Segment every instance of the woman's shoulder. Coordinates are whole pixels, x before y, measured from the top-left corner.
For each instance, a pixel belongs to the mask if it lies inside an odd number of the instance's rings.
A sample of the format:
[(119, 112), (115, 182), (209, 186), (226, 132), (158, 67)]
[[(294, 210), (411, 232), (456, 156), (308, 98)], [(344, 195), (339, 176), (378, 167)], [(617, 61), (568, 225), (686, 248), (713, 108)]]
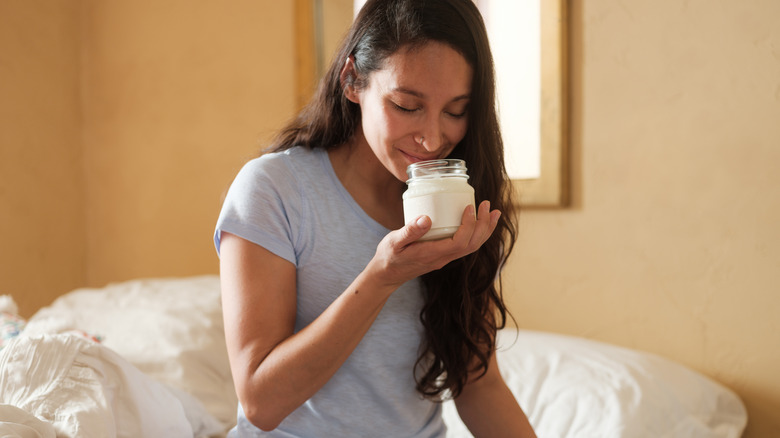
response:
[(322, 174), (317, 169), (322, 167), (321, 158), (316, 157), (324, 152), (313, 151), (298, 147), (294, 147), (287, 150), (267, 153), (247, 161), (236, 175), (227, 192), (224, 202), (223, 211), (240, 211), (239, 216), (253, 217), (266, 215), (270, 211), (277, 211), (288, 217), (303, 214), (309, 209), (307, 193), (310, 193), (312, 187), (317, 187), (322, 181), (316, 181), (316, 174)]
[(277, 177), (281, 174), (290, 173), (308, 173), (312, 171), (315, 166), (319, 166), (321, 162), (321, 154), (325, 153), (324, 150), (304, 148), (304, 147), (296, 146), (285, 150), (269, 152), (264, 154), (245, 163), (241, 171), (256, 174), (269, 174)]
[(312, 172), (314, 167), (319, 165), (320, 159), (318, 155), (322, 152), (301, 147), (294, 147), (286, 150), (270, 152), (264, 154), (258, 157), (251, 159), (244, 164), (235, 179), (247, 179), (257, 181), (278, 181), (289, 179), (295, 180), (308, 173)]

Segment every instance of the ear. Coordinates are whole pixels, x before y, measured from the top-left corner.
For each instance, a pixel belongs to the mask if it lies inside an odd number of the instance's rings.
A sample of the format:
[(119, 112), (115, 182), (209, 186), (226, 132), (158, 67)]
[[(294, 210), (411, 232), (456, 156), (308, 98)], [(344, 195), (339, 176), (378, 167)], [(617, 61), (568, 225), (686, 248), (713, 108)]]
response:
[(355, 88), (354, 83), (357, 77), (354, 62), (354, 57), (350, 55), (347, 59), (340, 73), (340, 83), (346, 98), (354, 103), (359, 103), (359, 96)]

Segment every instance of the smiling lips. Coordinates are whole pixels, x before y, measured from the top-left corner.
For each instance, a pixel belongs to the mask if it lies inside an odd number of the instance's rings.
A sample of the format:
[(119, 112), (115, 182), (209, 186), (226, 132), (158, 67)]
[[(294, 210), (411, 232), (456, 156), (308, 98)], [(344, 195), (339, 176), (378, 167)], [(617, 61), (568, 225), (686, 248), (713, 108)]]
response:
[(421, 155), (413, 155), (409, 153), (402, 150), (399, 151), (412, 163), (429, 160), (437, 159), (439, 155), (426, 156), (428, 157)]

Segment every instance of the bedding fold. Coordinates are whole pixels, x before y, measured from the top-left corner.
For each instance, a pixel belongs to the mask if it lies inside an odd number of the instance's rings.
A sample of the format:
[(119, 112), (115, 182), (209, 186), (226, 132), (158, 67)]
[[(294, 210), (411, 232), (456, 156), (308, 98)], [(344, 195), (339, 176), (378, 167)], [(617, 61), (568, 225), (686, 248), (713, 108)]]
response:
[(74, 335), (59, 334), (17, 337), (0, 352), (0, 404), (17, 408), (0, 411), (23, 419), (18, 410), (24, 411), (41, 422), (49, 422), (59, 437), (193, 437), (193, 432), (180, 401), (161, 384), (146, 376), (109, 348)]
[(0, 404), (0, 437), (7, 438), (56, 438), (54, 427), (49, 423), (42, 421), (34, 416), (17, 407), (6, 404)]

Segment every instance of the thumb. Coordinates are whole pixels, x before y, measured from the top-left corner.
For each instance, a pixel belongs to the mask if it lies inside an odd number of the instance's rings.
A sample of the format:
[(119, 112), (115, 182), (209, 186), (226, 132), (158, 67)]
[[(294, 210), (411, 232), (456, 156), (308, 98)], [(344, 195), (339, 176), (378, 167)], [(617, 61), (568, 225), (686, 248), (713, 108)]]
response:
[(402, 247), (409, 245), (420, 238), (430, 230), (432, 223), (431, 219), (425, 214), (406, 224), (402, 229), (402, 235), (398, 243)]

